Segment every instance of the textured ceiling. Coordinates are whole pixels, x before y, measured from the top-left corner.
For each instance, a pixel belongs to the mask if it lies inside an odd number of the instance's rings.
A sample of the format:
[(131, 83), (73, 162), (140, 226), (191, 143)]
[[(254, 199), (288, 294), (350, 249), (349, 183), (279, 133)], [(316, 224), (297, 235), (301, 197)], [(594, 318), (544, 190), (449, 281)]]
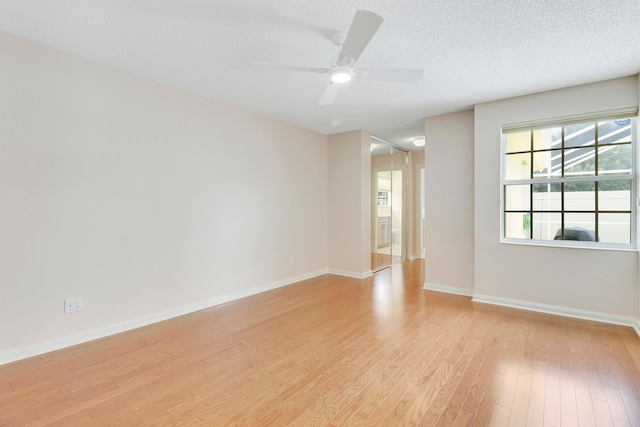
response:
[[(422, 118), (468, 108), (475, 103), (636, 74), (640, 71), (640, 0), (534, 0), (473, 0), (449, 1), (399, 0), (393, 1), (265, 0), (0, 0), (0, 29), (75, 54), (326, 134), (362, 129), (403, 146), (423, 133)], [(328, 75), (290, 71), (257, 70), (249, 66), (252, 61), (323, 67), (331, 66), (340, 50), (329, 40), (334, 32), (348, 29), (357, 9), (371, 10), (386, 19), (357, 63), (361, 67), (425, 69), (425, 75), (417, 85), (357, 80), (342, 88), (334, 105), (318, 107), (317, 103), (327, 84)]]

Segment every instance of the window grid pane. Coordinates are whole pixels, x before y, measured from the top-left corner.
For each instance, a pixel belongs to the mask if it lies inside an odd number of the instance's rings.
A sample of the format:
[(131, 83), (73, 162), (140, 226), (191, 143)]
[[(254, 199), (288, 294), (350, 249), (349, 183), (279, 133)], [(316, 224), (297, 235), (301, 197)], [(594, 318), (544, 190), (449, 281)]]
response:
[(531, 152), (525, 153), (507, 154), (506, 157), (505, 174), (507, 180), (528, 179), (531, 179)]
[(512, 239), (537, 240), (576, 240), (628, 245), (632, 244), (633, 216), (632, 206), (633, 194), (633, 123), (632, 118), (600, 122), (587, 122), (508, 134), (505, 139), (508, 145), (505, 153), (504, 222), (504, 237)]
[(564, 152), (564, 177), (585, 176), (596, 176), (595, 157), (596, 152), (595, 147), (590, 147), (588, 148), (566, 148)]
[(599, 238), (601, 242), (624, 244), (631, 244), (631, 213), (601, 213), (598, 220)]
[(530, 190), (531, 186), (527, 184), (528, 185), (509, 185), (505, 187), (505, 205), (507, 211), (529, 211), (531, 208), (531, 197)]
[(510, 133), (506, 135), (506, 153), (513, 153), (520, 152), (531, 151), (531, 131), (525, 131), (527, 132)]
[(591, 122), (587, 123), (584, 123), (569, 125), (565, 127), (565, 142), (564, 146), (568, 148), (571, 147), (578, 147), (591, 146), (595, 145), (595, 123)]
[(630, 117), (623, 119), (611, 120), (598, 123), (598, 144), (601, 145), (624, 142), (631, 143), (632, 139), (632, 125)]
[(598, 148), (598, 175), (604, 175), (611, 174), (615, 175), (632, 173), (632, 149), (631, 144), (618, 144), (614, 145), (606, 145)]
[(562, 150), (558, 149), (556, 150), (534, 151), (533, 154), (533, 178), (560, 178), (562, 175)]

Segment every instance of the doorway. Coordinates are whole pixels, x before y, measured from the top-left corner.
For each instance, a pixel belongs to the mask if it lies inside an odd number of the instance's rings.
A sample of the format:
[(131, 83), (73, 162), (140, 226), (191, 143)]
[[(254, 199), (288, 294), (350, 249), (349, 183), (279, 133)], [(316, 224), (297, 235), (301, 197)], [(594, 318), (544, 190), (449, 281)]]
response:
[(376, 271), (406, 259), (407, 235), (406, 228), (407, 170), (407, 153), (392, 146), (385, 142), (374, 139), (372, 146), (372, 228), (371, 270)]

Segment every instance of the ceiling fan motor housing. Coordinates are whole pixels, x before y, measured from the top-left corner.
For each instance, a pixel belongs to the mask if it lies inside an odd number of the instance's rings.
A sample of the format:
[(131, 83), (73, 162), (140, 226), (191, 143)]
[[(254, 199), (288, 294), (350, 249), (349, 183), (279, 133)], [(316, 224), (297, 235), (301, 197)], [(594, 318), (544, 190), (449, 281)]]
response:
[(353, 77), (354, 74), (352, 69), (346, 66), (342, 65), (337, 65), (332, 67), (329, 74), (333, 83), (344, 83), (350, 81)]

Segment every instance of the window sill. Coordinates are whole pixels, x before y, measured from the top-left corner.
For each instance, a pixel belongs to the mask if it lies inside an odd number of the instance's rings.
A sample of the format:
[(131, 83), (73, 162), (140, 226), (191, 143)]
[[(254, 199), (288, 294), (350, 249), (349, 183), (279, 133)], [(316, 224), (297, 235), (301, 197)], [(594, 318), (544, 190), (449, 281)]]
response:
[(586, 244), (583, 242), (579, 244), (573, 243), (570, 241), (555, 241), (552, 243), (547, 241), (535, 240), (524, 241), (513, 239), (503, 239), (498, 243), (503, 244), (523, 246), (530, 246), (554, 248), (575, 249), (597, 250), (610, 251), (633, 252), (639, 252), (638, 248), (631, 245), (608, 245)]

